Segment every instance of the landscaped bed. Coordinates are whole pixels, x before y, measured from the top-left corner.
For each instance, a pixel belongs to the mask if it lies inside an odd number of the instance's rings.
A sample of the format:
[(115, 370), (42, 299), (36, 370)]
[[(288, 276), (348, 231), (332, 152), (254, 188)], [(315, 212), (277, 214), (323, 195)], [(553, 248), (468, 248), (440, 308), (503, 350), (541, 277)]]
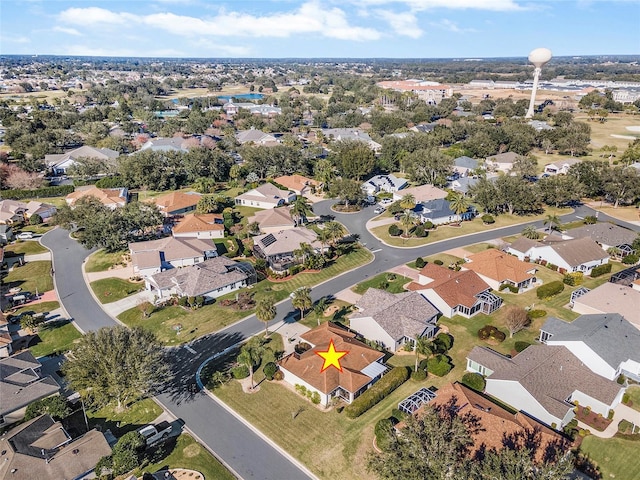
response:
[(144, 283), (140, 282), (136, 283), (120, 278), (106, 278), (91, 282), (90, 286), (98, 298), (101, 303), (105, 304), (114, 302), (136, 293), (144, 289)]

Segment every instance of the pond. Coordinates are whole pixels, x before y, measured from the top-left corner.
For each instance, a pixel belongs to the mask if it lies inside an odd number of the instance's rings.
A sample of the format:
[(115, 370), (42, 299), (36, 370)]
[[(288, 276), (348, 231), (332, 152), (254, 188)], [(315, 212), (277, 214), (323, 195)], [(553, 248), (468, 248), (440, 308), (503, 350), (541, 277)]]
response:
[(216, 97), (221, 100), (229, 101), (233, 98), (237, 99), (238, 100), (258, 100), (263, 99), (264, 95), (260, 93), (247, 93), (243, 94), (228, 95), (220, 96)]

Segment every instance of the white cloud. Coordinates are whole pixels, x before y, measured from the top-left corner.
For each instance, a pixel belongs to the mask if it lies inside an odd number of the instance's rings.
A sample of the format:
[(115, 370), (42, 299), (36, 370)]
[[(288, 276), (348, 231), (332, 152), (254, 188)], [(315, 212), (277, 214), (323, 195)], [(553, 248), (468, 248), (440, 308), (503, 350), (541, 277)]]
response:
[(9, 43), (26, 44), (31, 43), (31, 39), (25, 36), (6, 36), (2, 35), (4, 36), (0, 36), (0, 41), (2, 42)]
[(83, 35), (79, 31), (74, 28), (63, 27), (59, 26), (54, 26), (53, 31), (67, 34), (77, 36), (81, 36)]
[(461, 28), (454, 22), (447, 19), (443, 19), (437, 22), (430, 22), (431, 26), (452, 32), (457, 33), (474, 32), (477, 30), (473, 29)]
[(191, 43), (199, 53), (197, 56), (209, 56), (213, 57), (224, 56), (238, 57), (247, 56), (251, 53), (251, 49), (245, 46), (220, 44), (206, 39), (199, 39)]
[(215, 17), (201, 18), (170, 13), (154, 13), (146, 15), (135, 15), (125, 12), (114, 12), (97, 7), (81, 8), (70, 8), (60, 13), (59, 18), (61, 22), (77, 26), (144, 25), (185, 37), (206, 36), (216, 36), (231, 37), (235, 36), (254, 37), (272, 37), (287, 38), (294, 34), (318, 34), (330, 38), (359, 41), (380, 39), (381, 35), (376, 29), (354, 26), (350, 24), (344, 11), (338, 8), (325, 8), (317, 1), (311, 1), (304, 4), (297, 10), (290, 12), (281, 12), (260, 16), (243, 13), (220, 10)]
[(395, 12), (388, 10), (376, 10), (375, 12), (378, 17), (388, 22), (396, 34), (410, 37), (416, 39), (422, 37), (423, 31), (418, 25), (416, 15), (410, 12)]
[(352, 0), (352, 2), (358, 5), (368, 5), (403, 4), (415, 11), (419, 11), (437, 8), (454, 9), (469, 9), (499, 11), (512, 11), (526, 9), (515, 0)]

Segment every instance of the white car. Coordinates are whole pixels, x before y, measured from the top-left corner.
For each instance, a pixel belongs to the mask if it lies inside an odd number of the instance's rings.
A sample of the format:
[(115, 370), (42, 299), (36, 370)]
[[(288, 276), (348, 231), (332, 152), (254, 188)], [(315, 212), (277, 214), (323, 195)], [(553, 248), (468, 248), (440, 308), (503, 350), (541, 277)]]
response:
[(377, 207), (374, 211), (374, 214), (379, 214), (383, 213), (386, 209), (385, 208), (380, 206), (381, 207)]
[(381, 206), (382, 205), (387, 205), (393, 203), (393, 199), (389, 198), (385, 198), (380, 201)]
[(16, 238), (23, 240), (32, 239), (34, 238), (34, 236), (32, 232), (26, 231), (28, 232), (22, 232), (18, 234)]

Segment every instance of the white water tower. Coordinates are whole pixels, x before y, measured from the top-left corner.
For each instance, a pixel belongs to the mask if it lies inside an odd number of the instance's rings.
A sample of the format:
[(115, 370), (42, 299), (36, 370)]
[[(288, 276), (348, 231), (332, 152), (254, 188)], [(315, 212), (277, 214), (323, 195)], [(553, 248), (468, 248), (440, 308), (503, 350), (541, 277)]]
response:
[(528, 110), (524, 118), (531, 118), (534, 114), (534, 110), (535, 98), (538, 85), (539, 77), (542, 67), (550, 61), (552, 57), (552, 52), (546, 48), (537, 48), (530, 52), (527, 60), (535, 66), (534, 75), (534, 79), (530, 102)]

